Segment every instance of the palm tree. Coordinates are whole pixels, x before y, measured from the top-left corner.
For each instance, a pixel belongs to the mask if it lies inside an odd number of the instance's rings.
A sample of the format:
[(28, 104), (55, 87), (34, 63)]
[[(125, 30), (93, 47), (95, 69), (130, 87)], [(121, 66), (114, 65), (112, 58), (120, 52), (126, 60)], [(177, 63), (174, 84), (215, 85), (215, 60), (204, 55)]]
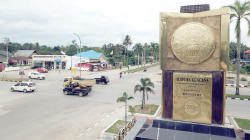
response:
[(142, 108), (143, 110), (143, 104), (145, 104), (145, 93), (147, 97), (147, 101), (148, 99), (148, 92), (151, 93), (155, 94), (154, 93), (154, 92), (151, 87), (155, 88), (154, 87), (154, 83), (152, 82), (151, 81), (149, 78), (142, 78), (140, 79), (141, 85), (137, 84), (134, 88), (134, 92), (135, 94), (138, 90), (139, 92), (143, 91), (142, 102), (141, 110)]
[(245, 3), (241, 3), (240, 0), (236, 0), (233, 5), (223, 6), (225, 7), (229, 7), (231, 10), (230, 18), (231, 22), (236, 20), (237, 22), (235, 28), (236, 35), (237, 39), (237, 72), (236, 89), (236, 95), (239, 95), (239, 80), (240, 64), (240, 60), (241, 42), (241, 19), (243, 19), (247, 21), (248, 25), (248, 32), (247, 36), (250, 36), (250, 19), (249, 21), (248, 17), (250, 14), (250, 2), (248, 1), (243, 2)]
[[(125, 45), (126, 49), (125, 49), (125, 53), (126, 55), (126, 51), (127, 49), (127, 54), (128, 52), (128, 45), (129, 47), (132, 43), (131, 37), (128, 35), (126, 35), (124, 40), (123, 41), (123, 45)], [(125, 59), (125, 55), (124, 56), (124, 61)], [(128, 57), (128, 53), (127, 55)], [(127, 60), (127, 62), (128, 62), (128, 61)]]
[(36, 51), (39, 51), (40, 50), (40, 46), (38, 42), (35, 43), (36, 47)]
[(155, 59), (157, 63), (157, 57), (159, 54), (159, 45), (160, 44), (156, 43), (155, 44), (154, 52), (155, 56), (156, 59)]
[(122, 97), (120, 97), (117, 99), (117, 103), (121, 102), (125, 102), (125, 123), (127, 123), (127, 101), (130, 100), (134, 99), (134, 97), (132, 96), (128, 97), (128, 94), (125, 92), (124, 92)]
[(143, 49), (143, 53), (142, 51), (143, 55), (143, 61), (145, 62), (146, 55), (145, 52), (147, 50), (148, 46), (147, 42), (146, 44), (145, 42), (143, 46), (142, 45)]
[(156, 48), (156, 46), (157, 44), (153, 42), (150, 43), (151, 53), (151, 65), (153, 60), (152, 59), (154, 52), (154, 51)]
[(106, 51), (107, 49), (107, 45), (105, 43), (102, 47), (102, 51), (103, 50), (105, 55), (107, 55)]
[(133, 48), (134, 52), (136, 53), (138, 58), (138, 63), (137, 61), (138, 64), (138, 68), (139, 66), (139, 58), (140, 54), (139, 56), (140, 52), (142, 52), (142, 45), (139, 43), (135, 44), (135, 46)]

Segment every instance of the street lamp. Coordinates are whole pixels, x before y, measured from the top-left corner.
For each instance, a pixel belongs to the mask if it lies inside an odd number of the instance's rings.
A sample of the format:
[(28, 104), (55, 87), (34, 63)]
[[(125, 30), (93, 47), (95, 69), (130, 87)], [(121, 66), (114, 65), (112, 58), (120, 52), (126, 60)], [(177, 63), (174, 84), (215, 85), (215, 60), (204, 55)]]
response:
[(7, 63), (6, 66), (7, 68), (8, 66), (8, 43), (10, 42), (9, 38), (5, 38), (5, 41), (3, 41), (7, 44), (6, 49), (7, 54), (6, 52), (7, 56), (7, 62), (5, 63)]
[(80, 79), (81, 77), (81, 41), (83, 38), (83, 37), (86, 37), (86, 35), (82, 37), (82, 38), (79, 37), (80, 36), (75, 33), (72, 34), (74, 34), (79, 38), (80, 44)]

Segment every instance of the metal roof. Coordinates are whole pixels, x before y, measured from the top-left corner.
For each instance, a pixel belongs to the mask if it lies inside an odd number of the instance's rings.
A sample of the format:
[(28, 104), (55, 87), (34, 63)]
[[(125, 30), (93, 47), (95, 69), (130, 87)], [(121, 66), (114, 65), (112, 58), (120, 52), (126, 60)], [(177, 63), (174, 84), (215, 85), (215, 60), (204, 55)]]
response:
[[(99, 53), (94, 51), (95, 50), (90, 50), (86, 52), (81, 52), (81, 57), (85, 57), (91, 59), (100, 59), (100, 57), (101, 57), (103, 53)], [(77, 54), (73, 56), (77, 56), (80, 57), (80, 53)]]
[(19, 50), (14, 54), (16, 58), (17, 57), (31, 57), (31, 54), (35, 52), (35, 50)]
[[(7, 58), (7, 52), (2, 50), (0, 50), (0, 55), (6, 56)], [(8, 57), (12, 57), (13, 54), (9, 52), (8, 53)]]

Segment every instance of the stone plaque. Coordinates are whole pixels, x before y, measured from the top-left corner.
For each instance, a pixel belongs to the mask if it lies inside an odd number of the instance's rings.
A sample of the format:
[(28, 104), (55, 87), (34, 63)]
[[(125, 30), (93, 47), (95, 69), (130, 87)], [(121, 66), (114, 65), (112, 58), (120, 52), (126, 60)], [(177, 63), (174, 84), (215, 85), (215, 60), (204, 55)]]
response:
[(173, 119), (178, 120), (188, 120), (186, 121), (205, 123), (211, 124), (212, 122), (212, 74), (208, 73), (209, 74), (199, 73), (180, 73), (174, 72), (173, 75)]
[(181, 61), (188, 64), (197, 64), (202, 62), (210, 57), (214, 51), (215, 47), (215, 41), (214, 36), (212, 32), (206, 25), (196, 22), (192, 22), (185, 24), (178, 28), (175, 32), (172, 38), (171, 43), (172, 50), (175, 56)]

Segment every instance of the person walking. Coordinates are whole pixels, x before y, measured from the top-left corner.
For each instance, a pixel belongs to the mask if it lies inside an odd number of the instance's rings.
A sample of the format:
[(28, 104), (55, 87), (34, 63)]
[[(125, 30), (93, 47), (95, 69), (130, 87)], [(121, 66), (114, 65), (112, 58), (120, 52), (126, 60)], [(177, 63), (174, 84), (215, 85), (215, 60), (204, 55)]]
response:
[(122, 78), (122, 72), (120, 72), (120, 78)]

